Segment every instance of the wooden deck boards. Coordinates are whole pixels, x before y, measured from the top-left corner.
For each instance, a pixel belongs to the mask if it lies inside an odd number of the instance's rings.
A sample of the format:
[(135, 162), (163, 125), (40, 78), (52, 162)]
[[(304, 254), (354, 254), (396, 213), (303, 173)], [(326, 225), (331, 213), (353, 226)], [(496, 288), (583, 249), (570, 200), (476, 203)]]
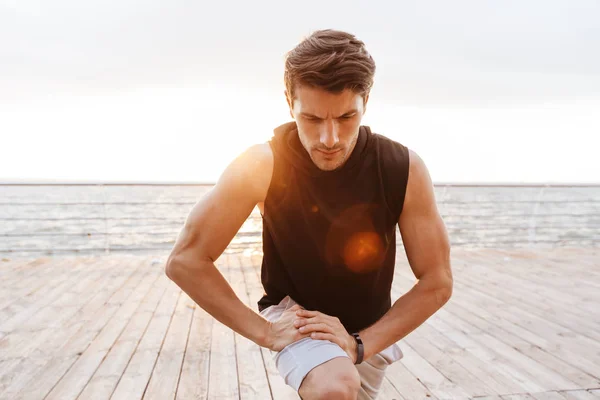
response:
[[(206, 313), (163, 274), (164, 260), (151, 256), (110, 255), (95, 257), (62, 257), (0, 262), (0, 399), (299, 399), (298, 395), (284, 384), (275, 367), (271, 352), (236, 334)], [(379, 399), (596, 399), (600, 399), (600, 249), (512, 250), (458, 250), (452, 253), (455, 287), (452, 299), (427, 322), (399, 342), (406, 357), (389, 368)], [(224, 254), (216, 263), (243, 303), (256, 310), (256, 302), (263, 292), (260, 282), (260, 254), (249, 249), (241, 253)], [(392, 293), (393, 301), (408, 290), (416, 281), (403, 255), (399, 254)]]

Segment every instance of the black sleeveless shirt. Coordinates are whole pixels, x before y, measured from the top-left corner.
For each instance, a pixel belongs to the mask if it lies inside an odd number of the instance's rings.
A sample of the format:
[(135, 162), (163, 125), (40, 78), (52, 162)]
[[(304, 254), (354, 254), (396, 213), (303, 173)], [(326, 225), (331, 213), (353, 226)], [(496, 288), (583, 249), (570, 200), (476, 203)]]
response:
[(384, 136), (372, 133), (369, 127), (361, 125), (355, 147), (344, 165), (333, 172), (320, 170), (312, 161), (299, 139), (295, 121), (276, 128), (269, 143), (274, 157), (274, 167), (271, 182), (264, 204), (263, 229), (263, 257), (261, 271), (261, 280), (266, 294), (257, 302), (260, 311), (279, 302), (287, 295), (305, 308), (338, 317), (347, 330), (352, 333), (370, 326), (383, 316), (391, 307), (390, 293), (394, 270), (396, 250), (396, 228), (403, 205), (408, 178), (409, 156), (407, 147)]

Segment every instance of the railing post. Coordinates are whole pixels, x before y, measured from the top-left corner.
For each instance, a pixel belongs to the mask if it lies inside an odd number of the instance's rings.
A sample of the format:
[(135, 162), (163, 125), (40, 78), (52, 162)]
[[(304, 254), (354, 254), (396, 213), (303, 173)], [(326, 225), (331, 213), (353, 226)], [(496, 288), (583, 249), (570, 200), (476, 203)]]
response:
[(108, 227), (107, 207), (106, 205), (107, 201), (106, 196), (106, 186), (103, 184), (98, 184), (102, 187), (103, 209), (104, 215), (105, 237), (105, 253), (110, 253), (110, 245)]
[(530, 217), (528, 235), (528, 243), (530, 247), (535, 240), (536, 232), (536, 217), (545, 189), (548, 185), (546, 184), (540, 188), (534, 208)]
[(437, 203), (440, 209), (440, 213), (443, 215), (445, 214), (446, 208), (445, 203), (445, 199), (448, 187), (448, 184), (445, 184), (441, 195), (439, 201), (437, 201)]

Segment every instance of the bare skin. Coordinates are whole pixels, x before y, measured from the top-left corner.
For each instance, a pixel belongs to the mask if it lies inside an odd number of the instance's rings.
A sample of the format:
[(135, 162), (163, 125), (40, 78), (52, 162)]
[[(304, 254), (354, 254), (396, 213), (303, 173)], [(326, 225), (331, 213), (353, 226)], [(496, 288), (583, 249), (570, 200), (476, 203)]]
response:
[[(304, 337), (329, 340), (339, 345), (350, 357), (333, 359), (313, 369), (304, 380), (299, 393), (305, 399), (321, 398), (324, 391), (332, 395), (327, 398), (355, 399), (361, 384), (353, 364), (356, 359), (356, 346), (354, 340), (337, 318), (298, 307), (287, 311), (278, 322), (269, 322), (239, 300), (214, 263), (229, 244), (256, 205), (264, 215), (264, 202), (273, 172), (273, 155), (267, 143), (253, 146), (235, 159), (226, 169), (213, 189), (193, 207), (167, 261), (166, 274), (201, 307), (222, 323), (261, 346), (277, 351)], [(432, 183), (425, 163), (415, 152), (410, 151), (409, 181), (402, 214), (398, 222), (409, 262), (417, 281), (413, 288), (397, 300), (389, 311), (375, 324), (360, 332), (364, 342), (366, 359), (388, 347), (413, 331), (447, 302), (452, 292), (452, 276), (449, 257), (450, 249), (447, 233), (436, 206)], [(368, 100), (348, 90), (336, 95), (319, 89), (299, 87), (292, 102), (289, 98), (290, 112), (296, 123), (301, 141), (314, 163), (322, 170), (332, 170), (343, 166), (353, 150)]]

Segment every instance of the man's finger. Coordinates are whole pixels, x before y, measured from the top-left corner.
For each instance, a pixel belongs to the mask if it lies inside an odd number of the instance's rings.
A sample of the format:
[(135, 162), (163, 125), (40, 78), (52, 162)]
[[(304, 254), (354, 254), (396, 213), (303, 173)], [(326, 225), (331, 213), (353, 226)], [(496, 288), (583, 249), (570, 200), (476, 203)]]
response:
[(317, 323), (313, 324), (310, 324), (300, 327), (299, 330), (301, 333), (318, 332), (326, 332), (333, 333), (333, 331), (332, 327), (327, 324), (323, 323)]
[(311, 317), (324, 316), (327, 314), (323, 314), (317, 311), (313, 311), (307, 310), (301, 309), (303, 310), (299, 310), (295, 313), (299, 316), (306, 317)]
[(337, 317), (328, 315), (317, 311), (306, 310), (302, 309), (304, 310), (297, 310), (296, 315), (306, 318), (315, 317), (319, 317), (323, 320), (326, 320), (337, 323), (340, 321)]
[(324, 322), (320, 317), (310, 317), (308, 318), (304, 317), (300, 317), (293, 322), (296, 327), (300, 327), (305, 325), (317, 323)]
[(296, 330), (294, 335), (293, 338), (294, 342), (304, 338), (310, 337), (310, 333), (302, 333), (297, 330)]
[(328, 340), (336, 344), (341, 347), (342, 347), (338, 337), (330, 333), (314, 332), (309, 336), (313, 339), (318, 340)]

